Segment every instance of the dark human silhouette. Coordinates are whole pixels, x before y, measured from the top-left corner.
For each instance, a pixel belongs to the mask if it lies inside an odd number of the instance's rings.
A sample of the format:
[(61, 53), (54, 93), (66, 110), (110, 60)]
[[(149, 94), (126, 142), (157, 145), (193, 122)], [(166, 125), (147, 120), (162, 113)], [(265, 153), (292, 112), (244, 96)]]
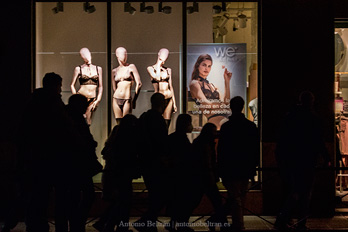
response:
[(164, 159), (167, 155), (168, 150), (172, 148), (167, 147), (168, 137), (168, 130), (164, 119), (162, 115), (164, 111), (165, 105), (164, 95), (160, 93), (154, 93), (151, 97), (151, 109), (141, 115), (139, 119), (140, 121), (140, 131), (141, 141), (140, 143), (142, 150), (139, 157), (141, 166), (140, 166), (142, 175), (148, 192), (149, 205), (148, 209), (137, 222), (134, 227), (139, 231), (144, 230), (157, 231), (156, 222), (159, 213), (165, 204), (167, 191), (166, 172), (164, 163)]
[(221, 179), (222, 177), (222, 182), (227, 191), (228, 195), (227, 206), (231, 208), (232, 222), (232, 229), (239, 231), (244, 229), (243, 210), (246, 194), (248, 187), (249, 180), (255, 176), (256, 172), (256, 168), (259, 158), (259, 146), (258, 131), (255, 124), (247, 119), (245, 117), (242, 111), (244, 107), (244, 101), (242, 97), (236, 96), (230, 100), (230, 107), (232, 111), (232, 114), (227, 122), (223, 124), (221, 128), (217, 151), (218, 157), (218, 166)]
[[(68, 215), (69, 218), (70, 232), (84, 232), (89, 213), (95, 197), (94, 186), (92, 177), (102, 170), (102, 165), (97, 161), (96, 151), (97, 143), (90, 132), (89, 127), (84, 116), (88, 106), (88, 102), (85, 96), (78, 94), (74, 94), (69, 98), (69, 102), (67, 107), (67, 111), (73, 122), (73, 126), (76, 130), (80, 139), (79, 151), (70, 151), (70, 161), (73, 165), (69, 183), (70, 199), (69, 206), (70, 204), (71, 215)], [(57, 221), (62, 222), (63, 214), (60, 214), (62, 217), (56, 215), (56, 232), (57, 230)], [(59, 204), (64, 205), (64, 198), (60, 199), (58, 198), (56, 202)], [(67, 232), (67, 224), (62, 225), (62, 230)], [(63, 197), (64, 193), (60, 196)]]
[(325, 146), (321, 131), (320, 121), (313, 109), (314, 100), (314, 96), (310, 91), (305, 91), (300, 94), (300, 104), (288, 113), (282, 121), (279, 130), (276, 149), (276, 159), (279, 167), (279, 171), (282, 182), (283, 194), (283, 203), (277, 218), (275, 226), (280, 230), (286, 230), (293, 226), (289, 224), (291, 220), (292, 211), (295, 206), (298, 208), (297, 223), (294, 227), (299, 230), (306, 230), (306, 221), (309, 214), (309, 207), (314, 180), (315, 169), (319, 156), (323, 155), (326, 164), (330, 166), (329, 156)]
[[(43, 88), (36, 89), (33, 93), (31, 99), (28, 104), (24, 109), (25, 115), (21, 123), (20, 129), (17, 134), (18, 158), (17, 167), (20, 186), (20, 191), (16, 202), (14, 206), (14, 212), (16, 207), (22, 203), (26, 206), (25, 218), (26, 228), (27, 232), (49, 232), (49, 227), (47, 217), (47, 212), (50, 192), (59, 174), (62, 173), (62, 167), (59, 167), (59, 163), (66, 158), (65, 151), (71, 147), (71, 143), (74, 139), (74, 135), (71, 122), (65, 111), (65, 106), (61, 99), (61, 94), (62, 79), (57, 73), (46, 73), (43, 79)], [(11, 223), (5, 225), (4, 231), (8, 231), (16, 225), (15, 213)]]
[(200, 134), (193, 142), (193, 146), (192, 150), (194, 155), (196, 174), (196, 178), (197, 186), (199, 191), (199, 195), (198, 199), (201, 200), (201, 199), (205, 193), (212, 204), (214, 210), (214, 214), (206, 221), (208, 225), (211, 229), (217, 226), (223, 229), (228, 228), (227, 218), (224, 211), (223, 203), (222, 198), (219, 192), (216, 182), (219, 182), (219, 179), (217, 167), (216, 144), (215, 140), (217, 137), (217, 128), (215, 124), (211, 123), (206, 123), (203, 127)]
[(192, 173), (193, 167), (193, 158), (191, 146), (192, 146), (187, 136), (187, 133), (191, 133), (193, 128), (191, 115), (186, 114), (180, 114), (176, 121), (176, 129), (174, 133), (170, 134), (168, 139), (169, 143), (168, 145), (171, 149), (169, 151), (167, 161), (168, 180), (169, 184), (168, 198), (168, 205), (167, 207), (168, 213), (171, 217), (171, 222), (166, 229), (174, 231), (176, 222), (179, 223), (176, 225), (177, 231), (188, 231), (192, 230), (187, 225), (191, 214), (196, 205), (193, 185), (195, 180), (194, 181)]
[(100, 231), (107, 232), (113, 232), (116, 225), (117, 227), (116, 231), (121, 232), (129, 231), (129, 215), (132, 197), (132, 180), (140, 177), (140, 173), (138, 163), (139, 146), (133, 146), (139, 142), (139, 134), (138, 119), (133, 115), (127, 114), (120, 120), (120, 124), (114, 127), (112, 132), (105, 144), (102, 154), (105, 161), (106, 162), (102, 177), (103, 189), (103, 200), (110, 202), (109, 206), (98, 222), (94, 224), (94, 227)]

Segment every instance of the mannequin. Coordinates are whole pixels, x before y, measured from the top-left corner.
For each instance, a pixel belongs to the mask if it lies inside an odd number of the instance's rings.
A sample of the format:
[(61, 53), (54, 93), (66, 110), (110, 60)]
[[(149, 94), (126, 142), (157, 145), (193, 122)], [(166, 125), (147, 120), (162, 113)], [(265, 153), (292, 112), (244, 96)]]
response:
[[(136, 101), (138, 97), (142, 85), (138, 71), (135, 65), (127, 63), (127, 53), (126, 49), (122, 47), (118, 47), (116, 50), (116, 56), (119, 66), (112, 70), (112, 78), (113, 76), (112, 86), (114, 91), (113, 100), (113, 109), (117, 125), (121, 119), (126, 115), (132, 113), (132, 109), (135, 109), (136, 105)], [(131, 91), (133, 83), (135, 83), (135, 94), (132, 100)]]
[(172, 84), (172, 73), (171, 69), (164, 66), (164, 64), (167, 59), (169, 55), (169, 50), (163, 47), (158, 53), (157, 61), (154, 65), (148, 66), (147, 70), (151, 78), (151, 81), (153, 85), (155, 92), (159, 92), (165, 96), (166, 106), (163, 115), (168, 128), (171, 120), (172, 113), (175, 113), (177, 110), (175, 99), (174, 90)]
[[(79, 94), (83, 95), (87, 98), (88, 102), (88, 106), (87, 110), (85, 114), (87, 124), (91, 126), (93, 112), (95, 111), (102, 98), (103, 87), (102, 82), (102, 68), (98, 66), (92, 64), (92, 59), (91, 54), (88, 48), (82, 48), (80, 51), (80, 57), (84, 60), (84, 64), (80, 65), (75, 68), (71, 84), (71, 90), (72, 94)], [(78, 79), (80, 83), (80, 88), (77, 92), (75, 86)]]

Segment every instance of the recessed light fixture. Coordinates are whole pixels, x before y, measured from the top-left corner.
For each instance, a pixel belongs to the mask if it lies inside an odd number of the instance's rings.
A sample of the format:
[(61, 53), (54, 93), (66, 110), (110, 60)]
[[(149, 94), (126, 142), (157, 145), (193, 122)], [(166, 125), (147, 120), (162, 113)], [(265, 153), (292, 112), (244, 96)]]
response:
[(90, 3), (89, 2), (85, 2), (83, 6), (84, 11), (88, 13), (92, 13), (96, 11), (96, 9), (94, 5), (90, 5)]

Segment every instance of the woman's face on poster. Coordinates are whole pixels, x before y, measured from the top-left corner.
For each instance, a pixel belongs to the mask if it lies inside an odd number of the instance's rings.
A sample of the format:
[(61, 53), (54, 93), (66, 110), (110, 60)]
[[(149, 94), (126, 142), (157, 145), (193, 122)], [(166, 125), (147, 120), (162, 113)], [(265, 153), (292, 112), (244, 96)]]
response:
[(209, 60), (205, 60), (201, 62), (198, 68), (199, 72), (199, 75), (204, 78), (206, 78), (209, 74), (211, 70), (212, 64), (213, 63)]

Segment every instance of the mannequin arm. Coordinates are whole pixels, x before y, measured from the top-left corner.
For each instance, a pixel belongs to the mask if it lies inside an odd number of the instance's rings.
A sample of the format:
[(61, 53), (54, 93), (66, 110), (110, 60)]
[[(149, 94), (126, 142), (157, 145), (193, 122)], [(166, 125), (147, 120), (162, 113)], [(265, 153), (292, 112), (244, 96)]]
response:
[(136, 84), (135, 89), (135, 93), (133, 101), (133, 110), (136, 106), (136, 101), (140, 93), (140, 90), (142, 85), (141, 81), (140, 76), (136, 67), (134, 64), (131, 64), (130, 67)]
[(75, 69), (73, 75), (72, 81), (70, 86), (72, 94), (76, 94), (77, 92), (75, 86), (78, 76), (79, 72), (79, 67), (75, 67)]
[[(156, 76), (159, 76), (154, 72), (154, 68), (152, 66), (148, 66), (147, 69), (148, 72), (151, 78), (151, 82)], [(160, 85), (156, 82), (152, 82), (152, 84), (154, 88), (154, 92), (158, 92), (159, 90), (159, 86), (157, 85)]]
[(102, 68), (100, 67), (98, 67), (99, 78), (98, 81), (99, 82), (98, 85), (98, 94), (96, 99), (93, 103), (93, 107), (92, 105), (91, 111), (94, 111), (96, 109), (100, 102), (102, 98), (103, 89), (102, 76)]
[(111, 76), (112, 80), (111, 83), (112, 81), (112, 86), (114, 93), (116, 90), (116, 84), (115, 80), (116, 68), (112, 70), (112, 78)]
[(102, 77), (102, 68), (100, 67), (98, 67), (99, 77), (98, 89), (98, 93), (96, 101), (98, 101), (98, 103), (101, 101), (103, 92), (103, 88)]
[(175, 94), (174, 89), (172, 83), (172, 72), (170, 68), (168, 68), (169, 78), (169, 87), (172, 93), (173, 109), (174, 109), (173, 112), (177, 112), (177, 108), (175, 98)]

